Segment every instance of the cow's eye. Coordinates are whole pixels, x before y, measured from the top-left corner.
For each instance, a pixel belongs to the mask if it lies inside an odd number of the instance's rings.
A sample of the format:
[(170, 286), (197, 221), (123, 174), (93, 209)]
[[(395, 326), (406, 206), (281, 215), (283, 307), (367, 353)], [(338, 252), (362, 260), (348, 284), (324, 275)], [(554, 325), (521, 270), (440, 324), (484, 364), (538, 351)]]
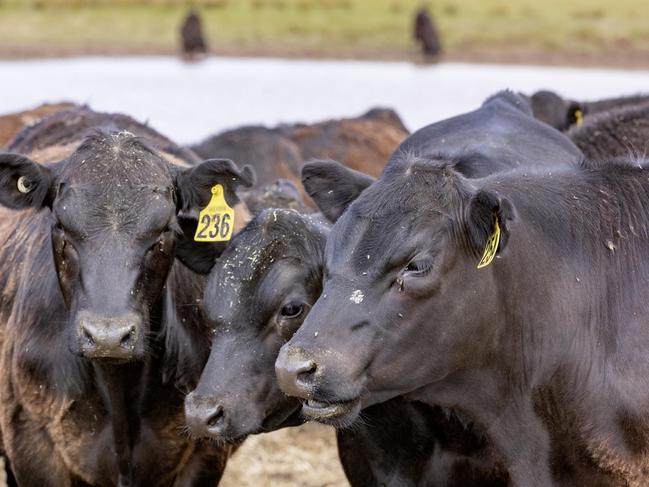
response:
[(280, 312), (282, 318), (286, 318), (293, 319), (299, 317), (303, 313), (304, 307), (302, 303), (293, 301), (288, 303), (283, 306)]
[(405, 267), (404, 272), (410, 275), (417, 276), (425, 275), (432, 269), (433, 265), (432, 259), (428, 258), (421, 259), (416, 259), (412, 261)]

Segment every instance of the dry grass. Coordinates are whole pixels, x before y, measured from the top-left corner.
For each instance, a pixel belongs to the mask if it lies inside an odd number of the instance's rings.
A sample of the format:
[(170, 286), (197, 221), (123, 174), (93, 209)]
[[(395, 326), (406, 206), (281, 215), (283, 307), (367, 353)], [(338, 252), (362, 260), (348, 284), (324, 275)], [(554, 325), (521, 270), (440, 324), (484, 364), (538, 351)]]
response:
[[(334, 430), (318, 424), (308, 424), (297, 428), (290, 428), (267, 434), (259, 435), (248, 438), (228, 463), (225, 475), (219, 487), (345, 487), (349, 485), (346, 480), (338, 459)], [(0, 456), (0, 487), (7, 487), (4, 471), (4, 459)]]
[[(647, 51), (649, 47), (649, 3), (636, 0), (544, 0), (437, 0), (428, 2), (438, 21), (446, 48), (451, 56), (479, 50), (521, 50), (596, 54), (610, 52)], [(236, 49), (255, 51), (302, 52), (373, 53), (378, 56), (387, 52), (400, 53), (414, 51), (411, 36), (412, 13), (426, 0), (193, 0), (203, 14), (210, 43), (216, 52), (230, 52)], [(178, 27), (189, 3), (181, 0), (0, 0), (0, 46), (4, 49), (88, 49), (94, 52), (171, 52), (176, 48)]]
[(296, 428), (289, 428), (268, 434), (258, 435), (248, 438), (229, 462), (220, 487), (255, 487), (259, 486), (278, 487), (342, 487), (348, 485), (338, 459), (334, 429), (312, 423)]

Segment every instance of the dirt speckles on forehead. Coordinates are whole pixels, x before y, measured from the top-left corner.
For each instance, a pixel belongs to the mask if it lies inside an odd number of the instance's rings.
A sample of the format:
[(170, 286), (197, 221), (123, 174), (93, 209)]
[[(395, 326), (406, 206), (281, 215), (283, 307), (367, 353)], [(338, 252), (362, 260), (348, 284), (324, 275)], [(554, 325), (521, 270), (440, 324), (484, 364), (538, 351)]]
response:
[(250, 222), (243, 231), (234, 237), (211, 271), (206, 297), (208, 309), (239, 306), (241, 297), (255, 294), (254, 290), (262, 277), (273, 265), (287, 258), (304, 261), (319, 263), (328, 227), (312, 217), (304, 215), (292, 210), (267, 209)]
[(110, 133), (102, 132), (97, 132), (87, 138), (68, 159), (61, 175), (61, 179), (70, 183), (105, 183), (105, 178), (125, 178), (133, 183), (148, 184), (162, 184), (167, 186), (171, 184), (171, 175), (168, 163), (140, 139), (128, 132), (123, 131)]
[(56, 214), (66, 213), (83, 224), (98, 229), (124, 230), (133, 233), (139, 225), (147, 227), (158, 224), (158, 220), (169, 220), (174, 208), (174, 185), (169, 163), (138, 138), (127, 132), (97, 132), (85, 140), (73, 154), (66, 160), (58, 177), (60, 199), (57, 203)]

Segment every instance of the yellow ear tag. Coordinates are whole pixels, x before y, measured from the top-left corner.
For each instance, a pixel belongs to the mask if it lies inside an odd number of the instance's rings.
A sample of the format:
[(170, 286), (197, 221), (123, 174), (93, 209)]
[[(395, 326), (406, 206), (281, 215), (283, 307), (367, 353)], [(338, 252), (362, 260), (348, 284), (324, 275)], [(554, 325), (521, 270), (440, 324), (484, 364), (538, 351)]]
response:
[(576, 125), (579, 126), (583, 123), (584, 115), (583, 117), (583, 112), (580, 110), (576, 110), (574, 114), (575, 120)]
[(231, 239), (234, 226), (235, 212), (227, 203), (224, 196), (224, 190), (222, 185), (218, 184), (211, 188), (212, 196), (208, 204), (199, 214), (199, 221), (194, 238), (195, 242), (217, 242), (228, 241)]
[(497, 216), (495, 222), (494, 230), (487, 242), (485, 248), (483, 255), (477, 267), (479, 269), (488, 266), (493, 260), (496, 254), (499, 245), (500, 237), (500, 229)]

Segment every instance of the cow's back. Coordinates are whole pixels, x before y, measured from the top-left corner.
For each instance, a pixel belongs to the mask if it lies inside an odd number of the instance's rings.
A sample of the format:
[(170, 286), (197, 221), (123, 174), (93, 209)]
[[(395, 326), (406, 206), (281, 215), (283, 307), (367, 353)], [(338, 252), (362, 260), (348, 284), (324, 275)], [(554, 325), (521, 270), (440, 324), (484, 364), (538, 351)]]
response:
[(0, 116), (0, 147), (6, 147), (20, 131), (27, 127), (34, 125), (44, 118), (59, 111), (67, 110), (76, 106), (72, 103), (63, 102), (52, 104), (46, 103), (31, 109), (25, 110), (20, 112), (12, 113)]
[[(583, 158), (581, 151), (564, 135), (546, 124), (538, 121), (523, 108), (515, 106), (507, 99), (494, 98), (475, 111), (432, 124), (417, 131), (398, 147), (391, 158), (391, 163), (396, 163), (401, 160), (404, 153), (427, 157), (445, 156), (455, 160), (459, 171), (469, 177), (482, 177), (492, 174), (519, 168), (531, 169), (556, 165), (577, 165)], [(520, 103), (526, 103), (521, 98)]]
[(126, 115), (115, 113), (104, 113), (96, 112), (87, 107), (74, 107), (69, 109), (58, 111), (34, 124), (25, 128), (17, 134), (7, 147), (8, 152), (18, 153), (28, 155), (35, 161), (40, 163), (56, 161), (63, 159), (72, 153), (86, 137), (99, 129), (106, 129), (118, 132), (128, 132), (147, 141), (148, 145), (157, 150), (170, 162), (183, 166), (199, 163), (200, 158), (189, 149), (181, 147), (149, 126), (141, 123)]
[(620, 157), (645, 157), (649, 148), (649, 101), (639, 105), (616, 108), (589, 116), (585, 120), (581, 125), (572, 127), (567, 134), (570, 138), (583, 152), (590, 159), (602, 159)]

